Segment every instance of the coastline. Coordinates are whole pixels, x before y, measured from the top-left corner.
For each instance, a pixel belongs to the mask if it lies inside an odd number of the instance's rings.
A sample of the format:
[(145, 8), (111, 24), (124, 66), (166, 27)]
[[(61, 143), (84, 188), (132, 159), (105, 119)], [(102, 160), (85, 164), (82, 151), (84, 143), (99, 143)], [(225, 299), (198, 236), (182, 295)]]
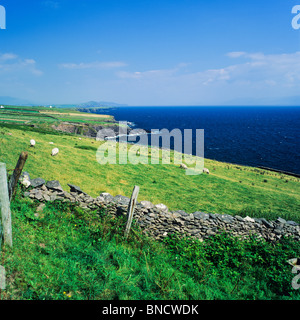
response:
[[(291, 176), (298, 178), (300, 178), (300, 173), (295, 172), (290, 170), (286, 170), (286, 168), (275, 168), (275, 166), (270, 166), (267, 162), (261, 163), (256, 165), (246, 164), (242, 162), (234, 161), (227, 161), (224, 159), (220, 159), (220, 157), (203, 157), (206, 159), (222, 162), (231, 165), (244, 166), (254, 168), (262, 169), (262, 170), (274, 172)], [(130, 131), (138, 128), (136, 121), (127, 121), (128, 127), (128, 131), (126, 135), (127, 137), (130, 136)], [(112, 107), (110, 108), (108, 107), (104, 110), (115, 110), (127, 108), (135, 109), (138, 113), (138, 107)], [(91, 112), (100, 113), (104, 109), (92, 109), (87, 112)], [(148, 135), (151, 134), (151, 131), (143, 129), (141, 129), (146, 131)], [(206, 107), (199, 107), (195, 106), (192, 108), (208, 108)], [(84, 109), (80, 109), (80, 112), (86, 112)], [(129, 144), (135, 144), (137, 143), (131, 142), (126, 142)], [(224, 106), (225, 107), (216, 107), (218, 108), (222, 108), (226, 109), (228, 107)], [(171, 106), (167, 108), (182, 108), (180, 107), (171, 107)], [(115, 131), (118, 139), (118, 131)], [(278, 106), (274, 106), (274, 108), (281, 108)], [(171, 152), (175, 150), (170, 147)], [(214, 149), (220, 150), (220, 148), (211, 148)], [(252, 107), (259, 109), (260, 107)], [(156, 109), (161, 108), (159, 107), (155, 107)], [(116, 124), (119, 121), (115, 120)], [(162, 150), (164, 148), (158, 147)], [(115, 119), (115, 115), (112, 115), (114, 118)], [(148, 147), (152, 147), (149, 144)], [(267, 107), (262, 107), (264, 109)], [(162, 128), (157, 129), (161, 130)], [(144, 109), (145, 107), (141, 107)], [(300, 109), (300, 107), (297, 108)], [(239, 107), (234, 107), (237, 108)], [(127, 120), (122, 120), (125, 121)]]

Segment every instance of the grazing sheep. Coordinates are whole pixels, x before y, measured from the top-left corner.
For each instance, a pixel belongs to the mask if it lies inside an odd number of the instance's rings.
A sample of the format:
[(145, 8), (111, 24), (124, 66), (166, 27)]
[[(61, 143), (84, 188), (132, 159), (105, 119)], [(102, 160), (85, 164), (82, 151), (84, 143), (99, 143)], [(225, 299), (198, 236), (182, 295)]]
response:
[(55, 156), (59, 153), (59, 149), (58, 148), (54, 148), (52, 151), (52, 154), (50, 155)]
[(49, 142), (50, 146), (51, 145), (55, 144), (53, 142)]
[(31, 139), (30, 142), (30, 146), (33, 147), (36, 145), (36, 141), (33, 139)]
[(210, 174), (209, 169), (205, 168), (203, 169), (203, 173)]
[(182, 169), (187, 170), (188, 168), (185, 164), (181, 164), (180, 167)]

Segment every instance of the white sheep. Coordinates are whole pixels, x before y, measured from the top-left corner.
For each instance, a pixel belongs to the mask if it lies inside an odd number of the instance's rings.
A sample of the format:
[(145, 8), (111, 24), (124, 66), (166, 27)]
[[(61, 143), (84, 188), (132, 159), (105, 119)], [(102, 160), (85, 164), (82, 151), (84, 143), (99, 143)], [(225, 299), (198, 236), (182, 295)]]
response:
[(209, 169), (205, 168), (203, 169), (203, 173), (210, 174), (210, 173)]
[(33, 139), (31, 139), (30, 142), (31, 147), (34, 147), (36, 145), (36, 141)]
[(180, 168), (186, 170), (189, 168), (184, 164), (180, 164)]
[(55, 156), (59, 153), (59, 149), (58, 148), (54, 148), (52, 151), (52, 154), (50, 155)]

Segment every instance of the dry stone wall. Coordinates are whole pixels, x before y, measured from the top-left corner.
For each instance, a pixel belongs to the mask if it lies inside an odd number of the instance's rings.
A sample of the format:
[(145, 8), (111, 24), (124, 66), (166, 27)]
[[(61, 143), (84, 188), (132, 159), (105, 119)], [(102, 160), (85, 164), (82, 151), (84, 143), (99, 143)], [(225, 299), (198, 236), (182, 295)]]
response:
[[(165, 237), (169, 234), (177, 234), (183, 237), (190, 236), (202, 240), (225, 231), (233, 235), (243, 238), (252, 235), (270, 241), (275, 241), (284, 236), (288, 236), (300, 241), (300, 228), (299, 224), (293, 221), (289, 221), (279, 218), (275, 221), (268, 221), (263, 218), (255, 218), (235, 216), (224, 214), (215, 214), (199, 212), (187, 213), (181, 210), (175, 211), (169, 211), (167, 207), (163, 204), (155, 205), (148, 201), (142, 201), (137, 203), (134, 215), (134, 218), (143, 231), (156, 239), (161, 239)], [(113, 196), (107, 193), (102, 193), (96, 199), (83, 192), (79, 187), (69, 184), (70, 192), (65, 192), (58, 181), (50, 181), (46, 182), (44, 179), (39, 178), (31, 180), (31, 190), (25, 192), (24, 196), (43, 202), (59, 200), (67, 202), (76, 203), (83, 208), (90, 209), (105, 208), (110, 215), (119, 215), (126, 214), (130, 198), (121, 195)]]

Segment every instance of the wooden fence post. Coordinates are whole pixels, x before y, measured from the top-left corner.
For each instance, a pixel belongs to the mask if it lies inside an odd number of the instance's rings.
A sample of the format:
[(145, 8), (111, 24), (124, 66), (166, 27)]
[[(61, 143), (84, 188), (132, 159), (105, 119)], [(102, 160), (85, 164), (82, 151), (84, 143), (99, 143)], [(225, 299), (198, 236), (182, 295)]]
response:
[(11, 200), (13, 195), (14, 195), (15, 189), (21, 174), (24, 167), (26, 161), (28, 157), (28, 152), (22, 152), (17, 163), (17, 164), (11, 177), (8, 185), (9, 199), (10, 200)]
[(127, 239), (129, 234), (132, 222), (134, 211), (137, 201), (137, 199), (139, 191), (139, 186), (135, 186), (133, 190), (132, 194), (128, 208), (127, 215), (127, 223), (124, 236), (125, 236), (125, 239)]
[(12, 247), (12, 236), (11, 215), (10, 204), (8, 191), (7, 178), (6, 167), (5, 163), (0, 163), (0, 207), (2, 226), (3, 232), (4, 244), (6, 244), (11, 247)]

